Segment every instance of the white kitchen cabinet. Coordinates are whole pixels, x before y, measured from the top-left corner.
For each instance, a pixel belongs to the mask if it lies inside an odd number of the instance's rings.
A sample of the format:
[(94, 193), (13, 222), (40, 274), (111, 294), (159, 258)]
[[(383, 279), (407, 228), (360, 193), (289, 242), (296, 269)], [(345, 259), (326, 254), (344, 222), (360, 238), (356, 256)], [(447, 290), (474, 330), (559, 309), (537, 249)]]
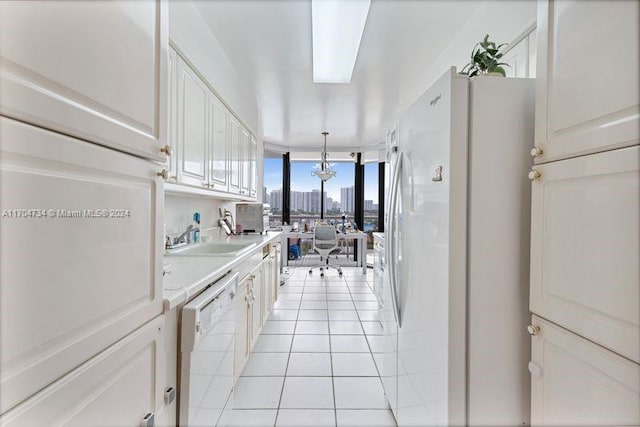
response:
[(240, 194), (241, 188), (241, 125), (232, 114), (228, 115), (229, 120), (228, 124), (229, 140), (229, 165), (228, 169), (229, 173), (229, 192), (236, 194)]
[(99, 2), (0, 1), (0, 113), (11, 118), (144, 157), (164, 161), (166, 155), (161, 151), (166, 143), (167, 99), (167, 70), (168, 12), (167, 1)]
[(250, 350), (250, 335), (252, 320), (252, 307), (253, 303), (252, 298), (251, 287), (252, 283), (250, 274), (239, 282), (236, 301), (236, 318), (235, 335), (234, 356), (235, 360), (234, 365), (235, 378), (239, 377), (247, 361)]
[(586, 425), (601, 426), (640, 426), (640, 365), (620, 356), (568, 331), (533, 315), (532, 326), (540, 328), (532, 338), (532, 358), (529, 367), (531, 374), (532, 393), (531, 408), (531, 425), (537, 426)]
[(257, 170), (258, 153), (257, 148), (257, 140), (252, 134), (250, 137), (249, 164), (249, 178), (250, 182), (249, 187), (249, 197), (255, 198), (257, 195), (258, 175)]
[[(638, 21), (640, 14), (640, 3), (636, 1), (564, 1), (548, 0), (538, 2), (537, 36), (538, 46), (536, 81), (536, 119), (535, 144), (538, 150), (535, 162), (540, 163), (638, 144), (640, 133), (640, 40)], [(594, 55), (585, 53), (585, 45), (592, 52), (597, 52), (597, 62), (606, 66), (593, 67)]]
[(216, 96), (210, 92), (209, 95), (209, 123), (208, 127), (209, 135), (209, 177), (208, 182), (210, 188), (220, 191), (228, 192), (228, 176), (227, 172), (228, 160), (228, 110)]
[(177, 65), (178, 57), (177, 53), (173, 48), (169, 47), (168, 52), (168, 80), (169, 84), (168, 99), (169, 114), (168, 119), (168, 136), (167, 143), (169, 155), (167, 158), (168, 172), (168, 181), (173, 182), (177, 182), (177, 160), (178, 156), (177, 133), (177, 119), (178, 115), (177, 108)]
[(273, 305), (274, 283), (274, 263), (275, 251), (270, 247), (269, 255), (263, 260), (263, 270), (262, 274), (263, 278), (262, 312), (262, 322), (263, 326), (267, 320)]
[(240, 171), (241, 175), (240, 184), (240, 194), (244, 196), (249, 196), (249, 190), (251, 183), (251, 164), (250, 160), (251, 152), (251, 138), (247, 129), (242, 126), (240, 137)]
[(76, 426), (80, 427), (93, 426), (138, 426), (147, 413), (155, 415), (162, 409), (164, 364), (163, 325), (163, 316), (153, 320), (69, 373), (0, 417), (0, 424), (6, 427), (15, 426)]
[(9, 119), (0, 116), (0, 196), (3, 212), (0, 222), (0, 249), (3, 258), (0, 267), (0, 412), (4, 412), (103, 350), (138, 326), (162, 313), (163, 182), (158, 176), (161, 166), (155, 163)]
[(263, 314), (264, 310), (263, 303), (264, 287), (263, 278), (263, 264), (262, 262), (251, 272), (252, 306), (251, 308), (252, 312), (252, 317), (250, 339), (250, 349), (252, 349), (261, 331), (263, 323)]
[(280, 275), (281, 269), (281, 243), (279, 238), (273, 245), (274, 255), (275, 259), (274, 260), (274, 292), (272, 296), (272, 301), (270, 307), (272, 309), (275, 302), (278, 299), (281, 279)]
[(180, 183), (198, 186), (206, 186), (208, 182), (208, 153), (209, 141), (207, 127), (209, 122), (208, 111), (208, 103), (209, 89), (199, 77), (180, 57), (177, 63), (177, 146), (179, 151), (177, 155), (177, 178)]
[(534, 173), (540, 176), (532, 182), (531, 275), (530, 310), (537, 314), (635, 361), (640, 362), (640, 230), (639, 226), (640, 210), (640, 147), (630, 147), (597, 154), (534, 166)]

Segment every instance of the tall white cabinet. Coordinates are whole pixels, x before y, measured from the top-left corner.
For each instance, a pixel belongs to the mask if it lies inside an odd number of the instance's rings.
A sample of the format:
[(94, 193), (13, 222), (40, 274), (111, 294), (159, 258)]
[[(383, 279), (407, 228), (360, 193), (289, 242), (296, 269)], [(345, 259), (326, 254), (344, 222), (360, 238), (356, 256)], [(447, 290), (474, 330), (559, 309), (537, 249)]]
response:
[(169, 174), (163, 163), (171, 151), (167, 145), (168, 115), (168, 8), (165, 0), (139, 2), (0, 2), (0, 196), (3, 212), (0, 229), (0, 425), (139, 425), (176, 405), (163, 400), (164, 389), (177, 386), (166, 374), (164, 354), (164, 317), (162, 313), (162, 275), (164, 180)]
[[(540, 1), (538, 9), (538, 40), (535, 147), (531, 151), (535, 163), (529, 175), (532, 181), (530, 309), (534, 313), (528, 331), (532, 336), (532, 353), (529, 367), (532, 377), (532, 425), (640, 425), (640, 236), (640, 92), (639, 84), (640, 66), (639, 1), (590, 2), (570, 1)], [(587, 45), (601, 53), (598, 58), (604, 65), (597, 74), (587, 70), (582, 48)]]

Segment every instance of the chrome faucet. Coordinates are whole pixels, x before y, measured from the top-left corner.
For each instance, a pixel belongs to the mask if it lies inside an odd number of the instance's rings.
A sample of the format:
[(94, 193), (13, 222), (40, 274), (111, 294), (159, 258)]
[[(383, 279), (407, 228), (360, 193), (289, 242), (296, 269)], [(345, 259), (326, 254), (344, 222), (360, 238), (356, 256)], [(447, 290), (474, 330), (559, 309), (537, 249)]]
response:
[(191, 234), (195, 231), (200, 231), (199, 227), (194, 227), (191, 223), (185, 231), (181, 233), (178, 237), (172, 239), (172, 238), (168, 236), (166, 237), (165, 248), (168, 249), (172, 249), (191, 243)]

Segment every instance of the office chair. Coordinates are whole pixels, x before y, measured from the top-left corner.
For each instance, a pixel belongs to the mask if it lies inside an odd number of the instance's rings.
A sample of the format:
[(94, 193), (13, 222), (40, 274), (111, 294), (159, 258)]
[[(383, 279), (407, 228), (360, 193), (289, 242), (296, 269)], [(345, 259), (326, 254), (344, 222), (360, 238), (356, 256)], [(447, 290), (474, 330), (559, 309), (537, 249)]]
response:
[(320, 268), (320, 277), (324, 277), (324, 273), (325, 269), (333, 268), (337, 270), (340, 276), (342, 276), (342, 271), (339, 266), (335, 266), (329, 263), (330, 253), (337, 249), (338, 249), (338, 241), (337, 232), (335, 226), (328, 224), (322, 224), (316, 223), (314, 230), (313, 249), (320, 254), (322, 265), (315, 267), (311, 267), (308, 274), (312, 274), (313, 268)]

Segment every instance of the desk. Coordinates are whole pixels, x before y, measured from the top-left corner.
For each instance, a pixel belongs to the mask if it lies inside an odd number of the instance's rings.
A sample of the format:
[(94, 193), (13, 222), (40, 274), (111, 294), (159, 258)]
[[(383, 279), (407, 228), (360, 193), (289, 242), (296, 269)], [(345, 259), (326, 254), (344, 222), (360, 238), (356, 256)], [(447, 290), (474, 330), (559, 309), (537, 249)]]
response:
[[(349, 232), (344, 234), (338, 232), (338, 241), (345, 240), (357, 240), (358, 248), (358, 266), (362, 268), (362, 273), (366, 274), (367, 270), (366, 259), (366, 244), (367, 234), (363, 232)], [(295, 232), (283, 232), (281, 242), (281, 266), (288, 266), (288, 243), (290, 238), (297, 239), (313, 239), (314, 234), (311, 232)]]

